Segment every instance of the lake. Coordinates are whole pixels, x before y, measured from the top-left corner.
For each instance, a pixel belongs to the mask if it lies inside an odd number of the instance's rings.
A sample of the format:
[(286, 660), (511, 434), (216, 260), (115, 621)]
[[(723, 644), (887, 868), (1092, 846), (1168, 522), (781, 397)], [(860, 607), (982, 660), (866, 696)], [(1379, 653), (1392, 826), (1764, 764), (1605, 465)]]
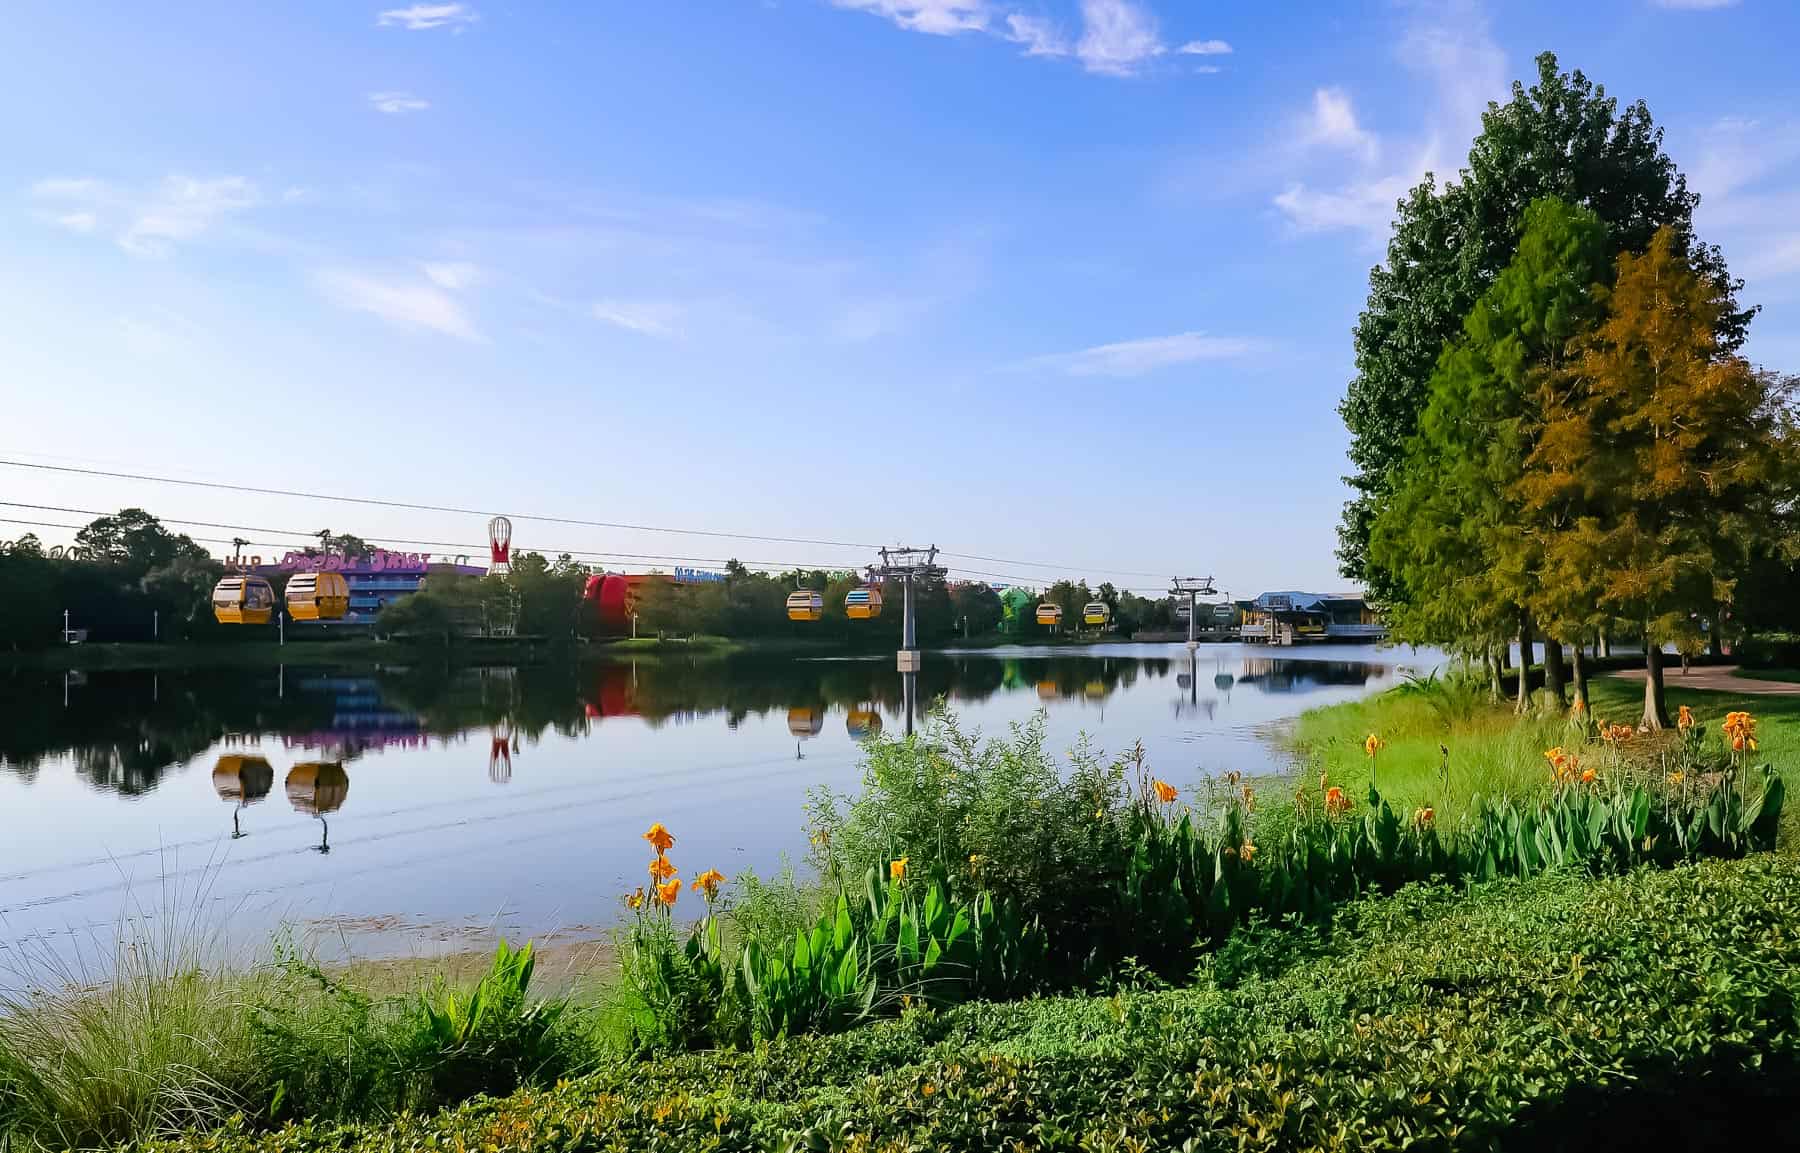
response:
[[(803, 804), (812, 788), (855, 789), (861, 740), (905, 732), (908, 711), (892, 653), (863, 658), (670, 658), (512, 668), (228, 669), (0, 674), (0, 952), (63, 959), (106, 947), (122, 914), (200, 922), (221, 930), (230, 949), (260, 947), (279, 926), (291, 925), (326, 956), (415, 954), (463, 949), (493, 936), (593, 935), (616, 919), (620, 894), (643, 880), (645, 827), (660, 819), (679, 839), (672, 857), (688, 871), (770, 871), (806, 855)], [(925, 653), (914, 716), (942, 698), (967, 727), (993, 736), (1043, 710), (1054, 750), (1064, 750), (1083, 733), (1110, 755), (1142, 740), (1154, 772), (1181, 787), (1228, 768), (1261, 773), (1285, 767), (1270, 731), (1304, 709), (1369, 694), (1440, 658), (1406, 649), (1203, 646), (1191, 661), (1183, 646), (1118, 644), (1080, 648), (1014, 648)]]

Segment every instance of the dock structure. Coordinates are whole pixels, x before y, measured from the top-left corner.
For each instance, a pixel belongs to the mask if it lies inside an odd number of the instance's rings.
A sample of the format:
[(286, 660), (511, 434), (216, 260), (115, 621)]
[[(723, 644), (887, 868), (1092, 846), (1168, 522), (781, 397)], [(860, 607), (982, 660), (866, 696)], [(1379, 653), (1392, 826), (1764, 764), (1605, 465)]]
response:
[(1253, 599), (1237, 602), (1244, 616), (1239, 635), (1244, 642), (1286, 646), (1315, 642), (1375, 642), (1387, 638), (1387, 628), (1360, 593), (1319, 594), (1295, 591), (1266, 592)]

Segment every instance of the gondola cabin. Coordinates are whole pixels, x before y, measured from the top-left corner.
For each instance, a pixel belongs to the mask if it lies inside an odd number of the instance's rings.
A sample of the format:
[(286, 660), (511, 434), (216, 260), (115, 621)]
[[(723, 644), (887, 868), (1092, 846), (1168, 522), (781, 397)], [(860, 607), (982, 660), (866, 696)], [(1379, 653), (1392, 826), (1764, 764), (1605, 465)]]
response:
[(874, 619), (881, 615), (883, 600), (880, 590), (873, 587), (861, 587), (848, 591), (845, 598), (845, 611), (848, 618), (854, 620)]
[(1091, 627), (1103, 627), (1108, 623), (1110, 616), (1110, 607), (1104, 602), (1097, 601), (1088, 603), (1085, 607), (1083, 613), (1083, 625)]
[(880, 713), (869, 706), (849, 710), (846, 722), (846, 729), (851, 739), (859, 742), (878, 735), (882, 732), (883, 723)]
[(349, 591), (347, 582), (342, 575), (332, 572), (301, 572), (290, 577), (285, 589), (286, 610), (291, 619), (298, 621), (340, 621), (347, 615), (349, 606)]
[(791, 621), (816, 622), (823, 618), (823, 598), (819, 592), (812, 590), (798, 590), (787, 597), (787, 614)]
[(346, 801), (349, 782), (347, 774), (341, 764), (328, 762), (301, 762), (292, 767), (285, 781), (285, 792), (292, 807), (297, 811), (316, 817), (336, 812)]
[(817, 736), (823, 731), (824, 713), (822, 709), (803, 707), (792, 707), (788, 713), (788, 726), (790, 735), (798, 738), (809, 739)]
[(222, 624), (268, 624), (274, 611), (275, 598), (272, 587), (261, 577), (245, 575), (232, 575), (219, 580), (213, 591), (212, 600), (215, 619)]
[(1040, 626), (1053, 627), (1061, 623), (1063, 612), (1061, 606), (1049, 603), (1041, 603), (1036, 610), (1036, 621)]

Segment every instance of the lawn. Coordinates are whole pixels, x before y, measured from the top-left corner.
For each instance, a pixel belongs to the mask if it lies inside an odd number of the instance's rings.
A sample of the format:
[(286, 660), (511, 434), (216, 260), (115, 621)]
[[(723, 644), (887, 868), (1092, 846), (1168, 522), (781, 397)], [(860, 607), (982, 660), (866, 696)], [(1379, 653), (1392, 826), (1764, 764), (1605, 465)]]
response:
[(1800, 683), (1800, 669), (1784, 669), (1780, 668), (1762, 669), (1744, 668), (1740, 667), (1738, 675), (1750, 679), (1782, 682), (1789, 683)]
[[(1476, 797), (1530, 797), (1548, 788), (1552, 780), (1544, 751), (1559, 746), (1574, 748), (1583, 738), (1565, 716), (1536, 714), (1520, 719), (1509, 704), (1493, 705), (1478, 688), (1473, 693), (1410, 691), (1404, 687), (1362, 700), (1308, 711), (1298, 719), (1288, 739), (1309, 779), (1323, 772), (1353, 795), (1360, 795), (1371, 781), (1402, 810), (1432, 804), (1441, 819), (1455, 819)], [(1678, 673), (1668, 677), (1667, 700), (1671, 714), (1685, 704), (1717, 740), (1717, 724), (1731, 711), (1748, 710), (1758, 719), (1759, 761), (1773, 763), (1789, 781), (1800, 778), (1800, 696), (1743, 695), (1680, 688)], [(1642, 684), (1603, 676), (1592, 681), (1592, 714), (1596, 721), (1636, 722), (1642, 711)], [(1675, 735), (1634, 737), (1627, 754), (1643, 762), (1670, 754)], [(1789, 806), (1783, 813), (1782, 847), (1789, 850), (1800, 847), (1800, 806)], [(1367, 755), (1364, 743), (1372, 732), (1385, 743), (1373, 759)]]

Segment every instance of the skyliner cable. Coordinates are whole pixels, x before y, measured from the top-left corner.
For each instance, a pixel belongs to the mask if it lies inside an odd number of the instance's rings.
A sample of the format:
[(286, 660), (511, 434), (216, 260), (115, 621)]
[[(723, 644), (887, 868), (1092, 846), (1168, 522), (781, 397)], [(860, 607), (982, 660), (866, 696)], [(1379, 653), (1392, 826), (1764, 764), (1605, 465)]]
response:
[[(877, 550), (881, 545), (858, 542), (693, 529), (545, 515), (509, 513), (370, 497), (350, 496), (75, 466), (1, 459), (0, 466), (12, 468), (254, 494), (417, 511), (483, 517), (505, 515), (513, 519), (573, 526), (827, 547)], [(1030, 561), (940, 550), (944, 557), (1050, 570), (1057, 574), (1088, 573), (1163, 578), (1163, 574), (1141, 570), (1130, 570)], [(694, 560), (712, 563), (714, 558), (684, 558), (656, 554), (602, 553), (592, 550), (544, 549), (548, 552), (658, 560)], [(399, 543), (480, 550), (486, 547), (444, 542), (386, 539)], [(957, 568), (961, 572), (989, 575), (1028, 584), (1046, 579)], [(234, 529), (243, 527), (169, 518), (170, 523)], [(0, 501), (4, 505), (77, 513), (84, 511)], [(319, 534), (250, 528), (243, 531), (260, 531), (288, 535), (315, 537)], [(809, 565), (792, 567), (843, 568), (840, 562), (832, 565)], [(781, 562), (754, 562), (758, 564), (777, 564)]]

